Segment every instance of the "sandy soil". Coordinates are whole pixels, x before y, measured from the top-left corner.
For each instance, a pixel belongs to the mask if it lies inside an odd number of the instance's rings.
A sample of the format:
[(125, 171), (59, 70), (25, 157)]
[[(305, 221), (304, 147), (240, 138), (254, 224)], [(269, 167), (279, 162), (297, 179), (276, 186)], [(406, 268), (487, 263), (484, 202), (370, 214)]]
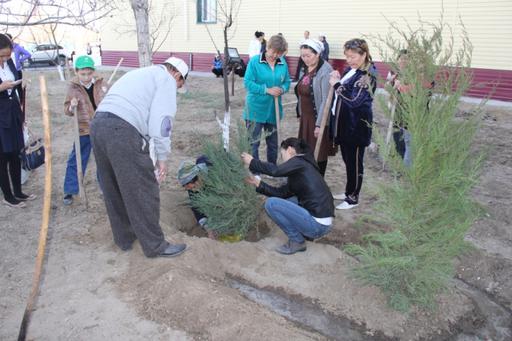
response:
[[(230, 278), (237, 278), (258, 288), (266, 288), (297, 300), (311, 303), (332, 315), (350, 320), (371, 339), (430, 340), (449, 339), (461, 331), (494, 340), (505, 339), (506, 332), (497, 330), (475, 331), (486, 318), (469, 295), (454, 286), (439, 298), (439, 309), (435, 312), (413, 311), (407, 316), (386, 308), (384, 296), (375, 288), (363, 286), (350, 277), (349, 269), (357, 262), (338, 248), (349, 242), (359, 242), (362, 234), (379, 227), (371, 226), (360, 217), (372, 210), (376, 183), (386, 178), (375, 156), (369, 154), (361, 206), (349, 212), (338, 212), (334, 230), (320, 242), (308, 243), (308, 252), (290, 257), (280, 256), (272, 250), (285, 240), (284, 235), (262, 214), (261, 221), (271, 228), (268, 235), (260, 241), (229, 244), (189, 235), (193, 231), (201, 235), (194, 227), (193, 217), (186, 205), (187, 197), (172, 175), (167, 178), (161, 189), (161, 220), (164, 231), (170, 240), (188, 243), (190, 250), (176, 259), (146, 259), (137, 244), (129, 253), (118, 250), (113, 243), (102, 199), (95, 178), (95, 165), (92, 161), (86, 177), (89, 210), (78, 199), (70, 208), (62, 205), (62, 185), (67, 157), (72, 145), (72, 123), (62, 112), (65, 84), (56, 80), (56, 76), (45, 71), (48, 78), (52, 117), (53, 161), (52, 209), (47, 256), (41, 290), (29, 331), (29, 338), (39, 340), (263, 340), (320, 340), (331, 339), (320, 332), (291, 321), (248, 299), (228, 284)], [(510, 109), (489, 108), (479, 135), (479, 144), (489, 150), (481, 182), (474, 191), (475, 197), (486, 209), (487, 215), (477, 222), (466, 237), (476, 248), (457, 260), (458, 278), (510, 313), (512, 301), (512, 234), (511, 230), (512, 160), (509, 147), (512, 142)], [(39, 198), (23, 211), (0, 206), (0, 251), (2, 255), (0, 266), (0, 340), (16, 338), (31, 283), (43, 202)], [(174, 173), (182, 160), (196, 157), (201, 139), (211, 138), (219, 133), (213, 112), (223, 113), (222, 80), (191, 76), (189, 82), (189, 93), (180, 96), (178, 113), (174, 129), (169, 169)], [(37, 73), (33, 71), (27, 74), (32, 79), (28, 107), (32, 131), (42, 134)], [(342, 190), (344, 176), (341, 156), (337, 155), (330, 160), (326, 178), (334, 193)], [(282, 136), (294, 136), (299, 128), (293, 106), (287, 106)], [(44, 167), (34, 172), (25, 187), (27, 193), (43, 194)], [(237, 79), (232, 115), (236, 118), (241, 116), (244, 94), (242, 82)], [(294, 96), (287, 93), (283, 103), (294, 102)], [(344, 334), (336, 339), (348, 340)], [(509, 314), (503, 321), (510, 323)]]

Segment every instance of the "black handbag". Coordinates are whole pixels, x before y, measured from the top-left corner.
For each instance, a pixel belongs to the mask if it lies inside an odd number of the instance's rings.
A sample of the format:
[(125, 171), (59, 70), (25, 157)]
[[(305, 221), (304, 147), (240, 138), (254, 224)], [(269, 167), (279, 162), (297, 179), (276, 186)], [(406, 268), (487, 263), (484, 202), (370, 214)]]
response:
[(45, 150), (42, 138), (30, 141), (27, 146), (23, 148), (20, 154), (21, 164), (23, 169), (30, 171), (35, 169), (41, 166), (45, 161)]

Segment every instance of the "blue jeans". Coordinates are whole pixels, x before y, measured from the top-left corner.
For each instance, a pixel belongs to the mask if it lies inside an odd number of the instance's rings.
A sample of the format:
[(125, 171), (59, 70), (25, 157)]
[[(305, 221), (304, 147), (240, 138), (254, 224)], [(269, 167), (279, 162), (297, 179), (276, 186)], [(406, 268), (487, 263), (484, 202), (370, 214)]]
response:
[(403, 137), (405, 146), (404, 159), (404, 165), (409, 168), (412, 164), (411, 142), (411, 135), (409, 131), (405, 129), (403, 129)]
[(250, 121), (246, 121), (246, 126), (251, 134), (251, 139), (252, 155), (254, 158), (259, 160), (259, 149), (261, 137), (262, 129), (266, 132), (265, 138), (267, 146), (267, 162), (271, 163), (276, 164), (277, 160), (278, 144), (277, 137), (277, 129), (275, 125), (268, 123), (259, 123)]
[(291, 200), (287, 200), (275, 197), (269, 197), (265, 203), (265, 210), (270, 217), (283, 231), (288, 237), (291, 242), (301, 243), (305, 242), (304, 236), (315, 239), (320, 237), (326, 234), (330, 231), (332, 226), (328, 226), (318, 223), (308, 211)]
[[(66, 173), (64, 181), (64, 194), (71, 194), (75, 195), (79, 193), (79, 188), (77, 170), (77, 166), (75, 150), (75, 146), (74, 145), (69, 157), (67, 163)], [(83, 174), (85, 175), (86, 170), (91, 151), (91, 141), (89, 135), (80, 136), (80, 144)]]

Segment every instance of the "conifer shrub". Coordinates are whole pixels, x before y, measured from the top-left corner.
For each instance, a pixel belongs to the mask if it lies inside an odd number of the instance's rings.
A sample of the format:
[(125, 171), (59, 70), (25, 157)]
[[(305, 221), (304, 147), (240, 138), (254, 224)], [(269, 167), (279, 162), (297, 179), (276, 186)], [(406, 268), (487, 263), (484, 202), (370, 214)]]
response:
[(234, 143), (232, 142), (228, 151), (225, 150), (221, 135), (217, 140), (202, 140), (202, 153), (207, 156), (212, 165), (208, 169), (208, 173), (201, 178), (203, 184), (200, 191), (192, 197), (192, 205), (208, 216), (208, 227), (221, 235), (234, 235), (243, 239), (250, 229), (256, 226), (258, 216), (262, 208), (261, 202), (253, 186), (247, 184), (243, 181), (249, 174), (242, 162), (240, 156), (242, 152), (250, 152), (250, 142), (248, 138), (247, 131), (243, 125), (239, 124)]
[[(413, 30), (410, 26), (404, 31), (393, 23), (387, 35), (373, 37), (392, 69), (400, 74), (401, 83), (413, 86), (409, 94), (402, 94), (398, 105), (402, 106), (403, 118), (411, 135), (412, 165), (406, 168), (399, 156), (389, 148), (380, 148), (380, 152), (393, 176), (390, 181), (379, 185), (379, 199), (373, 211), (373, 219), (392, 227), (392, 232), (378, 232), (366, 235), (361, 245), (349, 245), (345, 249), (361, 261), (352, 273), (366, 283), (378, 286), (386, 295), (390, 306), (405, 313), (413, 305), (434, 309), (437, 295), (447, 287), (447, 281), (455, 275), (453, 261), (467, 246), (463, 238), (481, 211), (470, 195), (471, 190), (477, 182), (482, 162), (482, 153), (476, 152), (473, 145), (480, 120), (481, 106), (476, 106), (471, 116), (462, 118), (456, 117), (460, 97), (467, 91), (471, 81), (471, 75), (468, 69), (471, 63), (471, 44), (462, 24), (458, 28), (462, 33), (456, 49), (452, 30), (441, 21), (435, 24), (421, 22), (418, 29)], [(407, 49), (408, 65), (399, 72), (396, 57), (401, 49)], [(389, 106), (382, 100), (379, 107), (390, 116)], [(384, 146), (382, 135), (376, 132), (376, 138), (380, 146)], [(391, 97), (396, 93), (390, 90)]]

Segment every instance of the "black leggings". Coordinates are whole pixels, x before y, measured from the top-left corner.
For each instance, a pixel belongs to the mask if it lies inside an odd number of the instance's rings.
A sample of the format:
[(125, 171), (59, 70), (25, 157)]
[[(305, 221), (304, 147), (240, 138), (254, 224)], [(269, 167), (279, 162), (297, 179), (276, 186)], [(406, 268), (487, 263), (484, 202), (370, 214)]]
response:
[[(14, 196), (18, 196), (22, 194), (21, 185), (21, 161), (19, 157), (16, 153), (4, 153), (0, 152), (0, 187), (6, 200), (10, 200), (14, 199)], [(12, 192), (11, 189), (11, 181), (12, 183)]]
[(363, 180), (363, 176), (364, 170), (363, 160), (365, 148), (364, 146), (357, 146), (342, 144), (340, 148), (342, 155), (343, 160), (346, 166), (346, 171), (347, 181), (346, 186), (345, 193), (347, 197), (346, 201), (352, 204), (358, 203), (358, 199), (362, 184)]

